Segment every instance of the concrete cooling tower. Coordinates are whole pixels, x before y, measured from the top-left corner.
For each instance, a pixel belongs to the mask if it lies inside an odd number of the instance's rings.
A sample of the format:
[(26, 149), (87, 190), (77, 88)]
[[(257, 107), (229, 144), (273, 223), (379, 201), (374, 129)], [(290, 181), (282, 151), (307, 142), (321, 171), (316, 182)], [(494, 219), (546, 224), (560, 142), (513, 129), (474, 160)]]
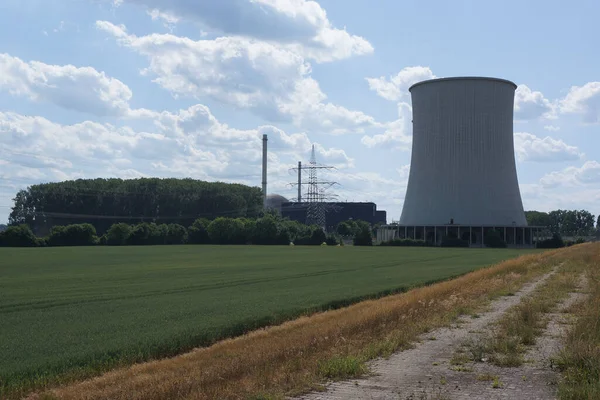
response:
[(515, 160), (513, 134), (513, 110), (516, 85), (512, 82), (502, 79), (478, 77), (455, 77), (429, 80), (417, 83), (409, 89), (412, 97), (413, 121), (412, 158), (406, 195), (399, 225), (410, 226), (430, 226), (461, 225), (467, 227), (526, 227), (527, 225), (518, 183)]

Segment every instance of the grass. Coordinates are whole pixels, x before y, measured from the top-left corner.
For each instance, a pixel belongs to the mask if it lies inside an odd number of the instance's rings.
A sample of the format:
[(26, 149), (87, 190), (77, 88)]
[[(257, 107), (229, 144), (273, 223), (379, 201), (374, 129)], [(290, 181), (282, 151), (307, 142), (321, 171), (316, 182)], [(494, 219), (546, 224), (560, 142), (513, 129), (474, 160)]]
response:
[(319, 362), (318, 367), (318, 372), (321, 377), (331, 379), (342, 379), (353, 378), (361, 376), (367, 372), (365, 362), (357, 357), (349, 356), (335, 356), (333, 358)]
[(563, 378), (559, 384), (558, 397), (562, 400), (588, 400), (600, 398), (600, 268), (600, 251), (596, 250), (595, 254), (591, 254), (588, 261), (587, 278), (589, 295), (581, 303), (577, 303), (571, 309), (576, 318), (576, 322), (568, 332), (562, 351), (555, 361), (562, 371)]
[(508, 289), (517, 290), (527, 281), (548, 271), (556, 264), (573, 255), (576, 248), (525, 256), (472, 272), (455, 279), (374, 300), (368, 300), (343, 308), (315, 314), (217, 343), (207, 348), (198, 349), (184, 355), (114, 370), (95, 379), (53, 389), (43, 394), (56, 398), (65, 399), (130, 399), (134, 393), (136, 398), (157, 399), (244, 399), (259, 395), (279, 399), (320, 388), (324, 381), (364, 373), (363, 363), (376, 357), (388, 355), (400, 349), (409, 347), (420, 335), (438, 327), (450, 324), (459, 314), (474, 310)]
[(494, 334), (483, 343), (483, 349), (475, 347), (477, 353), (482, 351), (489, 355), (490, 362), (496, 366), (507, 367), (516, 367), (524, 364), (523, 355), (526, 351), (528, 346), (534, 345), (538, 336), (542, 333), (548, 322), (546, 314), (550, 312), (576, 288), (580, 274), (583, 270), (584, 264), (571, 260), (567, 260), (558, 267), (557, 272), (553, 274), (538, 288), (531, 294), (523, 299), (516, 305), (510, 308), (494, 326), (493, 330)]
[[(328, 247), (186, 246), (151, 246), (147, 247), (94, 247), (21, 249), (1, 248), (0, 254), (0, 398), (9, 394), (16, 397), (32, 389), (80, 379), (117, 367), (147, 360), (176, 355), (199, 346), (208, 346), (222, 339), (319, 311), (342, 307), (364, 299), (404, 291), (413, 287), (453, 277), (493, 263), (523, 254), (521, 250)], [(388, 342), (376, 344), (372, 353), (378, 355), (388, 353), (408, 343), (405, 337), (390, 337)]]

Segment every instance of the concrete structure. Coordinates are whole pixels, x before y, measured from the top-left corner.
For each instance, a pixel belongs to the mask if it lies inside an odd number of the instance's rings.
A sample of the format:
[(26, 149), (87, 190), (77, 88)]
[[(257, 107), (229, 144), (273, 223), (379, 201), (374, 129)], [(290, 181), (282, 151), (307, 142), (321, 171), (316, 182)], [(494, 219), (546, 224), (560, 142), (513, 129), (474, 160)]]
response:
[(263, 143), (262, 150), (262, 187), (263, 203), (263, 207), (267, 207), (267, 145), (268, 139), (266, 134), (263, 134), (263, 140), (262, 138)]
[(273, 209), (279, 212), (280, 214), (282, 211), (282, 206), (284, 203), (288, 203), (289, 201), (288, 199), (278, 194), (270, 194), (266, 196), (266, 200), (265, 207), (267, 209)]
[(532, 228), (527, 225), (518, 183), (514, 151), (513, 130), (513, 113), (516, 84), (502, 79), (479, 77), (458, 77), (427, 80), (417, 83), (410, 88), (412, 102), (413, 124), (412, 157), (406, 194), (397, 235), (408, 237), (419, 237), (439, 244), (446, 232), (468, 240), (472, 244), (481, 245), (487, 229), (497, 228), (506, 237), (506, 241), (515, 245), (532, 245)]
[(484, 238), (491, 230), (495, 230), (499, 232), (501, 237), (506, 242), (508, 247), (525, 248), (535, 247), (537, 241), (547, 239), (543, 233), (544, 227), (532, 226), (494, 226), (487, 225), (479, 226), (445, 225), (436, 225), (410, 226), (398, 224), (399, 225), (385, 225), (380, 227), (377, 232), (376, 243), (398, 239), (407, 239), (424, 240), (429, 243), (440, 246), (444, 237), (455, 237), (469, 242), (470, 247), (484, 247)]

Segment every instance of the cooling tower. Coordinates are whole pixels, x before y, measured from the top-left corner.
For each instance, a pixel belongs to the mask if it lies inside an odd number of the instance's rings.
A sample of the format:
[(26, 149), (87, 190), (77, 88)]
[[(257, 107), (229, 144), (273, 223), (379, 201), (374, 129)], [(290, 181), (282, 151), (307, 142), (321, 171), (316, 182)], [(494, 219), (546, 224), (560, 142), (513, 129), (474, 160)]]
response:
[(478, 77), (455, 77), (429, 80), (417, 83), (411, 87), (413, 123), (412, 156), (408, 183), (400, 224), (416, 226), (453, 224), (473, 226), (527, 226), (518, 183), (514, 151), (513, 130), (513, 110), (516, 85), (512, 82), (501, 79)]

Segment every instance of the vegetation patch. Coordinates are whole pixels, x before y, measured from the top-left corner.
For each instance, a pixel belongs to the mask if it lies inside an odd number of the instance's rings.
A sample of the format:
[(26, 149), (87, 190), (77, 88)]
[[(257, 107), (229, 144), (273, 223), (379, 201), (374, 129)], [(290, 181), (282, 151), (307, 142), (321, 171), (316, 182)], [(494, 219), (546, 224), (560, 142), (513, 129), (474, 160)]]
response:
[[(95, 379), (54, 389), (49, 391), (62, 399), (127, 399), (133, 393), (145, 399), (171, 399), (175, 398), (218, 399), (246, 398), (252, 394), (267, 394), (282, 397), (314, 389), (326, 380), (342, 378), (324, 378), (324, 370), (330, 376), (342, 375), (338, 371), (355, 374), (359, 366), (347, 360), (367, 361), (384, 353), (390, 353), (409, 346), (422, 334), (453, 322), (461, 311), (475, 309), (507, 287), (518, 288), (525, 282), (548, 271), (565, 257), (572, 257), (568, 249), (525, 256), (491, 267), (472, 272), (458, 278), (375, 300), (369, 300), (340, 309), (316, 314), (218, 343), (178, 357), (141, 364), (111, 372)], [(386, 250), (382, 247), (353, 249), (359, 251)], [(434, 249), (440, 254), (459, 250)], [(330, 360), (346, 360), (332, 365)], [(323, 250), (340, 251), (338, 247)], [(435, 253), (432, 248), (426, 254)], [(399, 250), (387, 249), (393, 253)], [(450, 258), (444, 257), (446, 264)]]
[[(270, 246), (111, 246), (107, 247), (0, 248), (0, 321), (0, 343), (11, 343), (0, 347), (0, 398), (9, 393), (15, 393), (15, 398), (31, 389), (88, 377), (116, 367), (176, 355), (200, 346), (209, 346), (220, 340), (312, 313), (344, 307), (363, 300), (405, 291), (413, 287), (447, 279), (522, 253), (517, 251), (469, 249), (465, 250), (411, 248)], [(386, 354), (406, 344), (408, 340), (402, 335), (390, 335), (387, 341), (374, 346), (374, 355)]]
[(365, 362), (357, 357), (351, 356), (336, 356), (332, 358), (318, 363), (318, 373), (321, 377), (331, 379), (343, 379), (359, 377), (364, 374), (367, 370)]
[(576, 322), (568, 332), (562, 351), (554, 361), (562, 371), (563, 378), (559, 384), (559, 396), (560, 400), (595, 399), (600, 398), (600, 270), (598, 266), (600, 262), (600, 254), (597, 250), (588, 261), (591, 268), (587, 268), (587, 276), (589, 295), (584, 301), (571, 308), (576, 318)]
[(575, 289), (584, 264), (576, 261), (565, 261), (554, 274), (550, 276), (546, 282), (519, 303), (511, 308), (494, 324), (492, 336), (488, 338), (475, 349), (478, 357), (486, 357), (478, 353), (483, 353), (489, 356), (489, 361), (496, 366), (509, 367), (521, 366), (524, 362), (523, 355), (529, 346), (534, 345), (538, 336), (542, 333), (547, 324), (547, 314), (553, 310), (555, 306), (567, 297), (569, 293)]

